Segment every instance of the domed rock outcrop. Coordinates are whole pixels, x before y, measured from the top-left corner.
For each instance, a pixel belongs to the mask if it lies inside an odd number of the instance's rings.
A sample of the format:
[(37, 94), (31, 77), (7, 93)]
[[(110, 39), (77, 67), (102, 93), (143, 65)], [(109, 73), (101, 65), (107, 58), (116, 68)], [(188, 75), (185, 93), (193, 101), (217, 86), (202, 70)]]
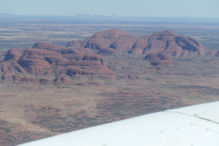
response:
[(174, 32), (170, 31), (165, 31), (161, 32), (156, 32), (149, 36), (143, 36), (138, 39), (134, 44), (132, 50), (131, 48), (130, 53), (148, 55), (146, 54), (155, 53), (165, 52), (169, 54), (175, 58), (177, 58), (186, 53), (183, 52), (187, 52), (191, 55), (204, 55), (205, 53), (205, 51), (202, 45), (196, 40), (189, 37), (180, 36), (176, 36), (176, 35)]
[[(173, 60), (180, 57), (197, 56), (201, 55), (205, 55), (205, 50), (199, 41), (189, 37), (181, 36), (176, 35), (173, 31), (158, 31), (151, 34), (147, 34), (140, 36), (135, 36), (129, 33), (122, 30), (116, 29), (112, 29), (106, 31), (98, 32), (92, 36), (83, 41), (82, 40), (78, 41), (73, 41), (68, 44), (69, 47), (89, 48), (94, 50), (98, 50), (97, 53), (103, 55), (117, 55), (122, 53), (126, 53), (138, 55), (142, 55), (147, 56), (143, 59), (149, 61), (154, 65), (157, 64), (156, 66), (164, 66), (169, 67), (174, 65)], [(162, 59), (158, 56), (168, 56), (168, 59)], [(152, 60), (146, 58), (154, 56)]]
[(70, 47), (87, 48), (98, 50), (100, 54), (107, 55), (113, 54), (127, 53), (139, 55), (147, 55), (151, 53), (158, 53), (165, 52), (171, 55), (172, 57), (177, 58), (182, 56), (186, 57), (186, 55), (203, 55), (205, 54), (205, 50), (201, 44), (201, 43), (194, 39), (189, 37), (181, 36), (176, 35), (174, 32), (170, 31), (159, 31), (155, 32), (152, 34), (148, 34), (140, 36), (135, 36), (129, 33), (122, 30), (116, 29), (112, 29), (106, 31), (98, 32), (92, 36), (83, 41), (81, 40), (76, 40), (71, 42), (66, 46)]
[[(130, 54), (137, 55), (144, 58), (144, 60), (149, 61), (152, 66), (161, 69), (164, 67), (172, 67), (174, 64), (174, 59), (181, 57), (205, 55), (205, 51), (200, 42), (192, 38), (178, 35), (171, 31), (158, 31), (153, 33), (140, 36), (135, 36), (122, 30), (116, 29), (112, 29), (106, 31), (98, 32), (85, 40), (74, 40), (68, 43), (66, 47), (62, 47), (45, 42), (37, 42), (32, 48), (26, 49), (22, 54), (16, 49), (12, 49), (7, 52), (4, 59), (0, 63), (0, 74), (3, 79), (9, 78), (18, 80), (20, 79), (25, 80), (26, 75), (35, 76), (40, 77), (46, 75), (50, 76), (54, 83), (65, 83), (69, 78), (77, 76), (96, 76), (106, 78), (112, 78), (116, 77), (115, 73), (106, 66), (105, 67), (103, 57), (99, 55), (117, 55), (125, 53)], [(217, 52), (212, 52), (215, 56), (219, 56)], [(22, 78), (17, 76), (25, 74)], [(40, 81), (45, 84), (45, 79)], [(52, 81), (46, 81), (47, 84)], [(70, 76), (67, 79), (66, 76)]]
[(110, 48), (115, 50), (119, 52), (126, 52), (129, 50), (136, 39), (136, 37), (127, 32), (123, 31), (124, 30), (115, 29), (111, 29), (111, 30), (99, 32), (95, 34), (89, 38), (84, 41), (85, 46), (83, 47), (88, 48), (100, 50)]
[[(26, 49), (21, 56), (16, 49), (12, 49), (8, 51), (4, 59), (0, 62), (2, 80), (6, 77), (13, 79), (18, 78), (17, 76), (27, 74), (40, 76), (49, 75), (53, 78), (54, 76), (54, 83), (67, 83), (65, 76), (75, 77), (76, 76), (94, 76), (106, 78), (112, 78), (116, 77), (115, 73), (106, 67), (103, 60), (102, 56), (96, 54), (88, 51), (82, 51), (79, 49), (64, 48), (54, 45), (47, 43), (36, 43), (32, 48)], [(42, 79), (38, 81), (44, 83)], [(51, 81), (46, 81), (49, 82)]]

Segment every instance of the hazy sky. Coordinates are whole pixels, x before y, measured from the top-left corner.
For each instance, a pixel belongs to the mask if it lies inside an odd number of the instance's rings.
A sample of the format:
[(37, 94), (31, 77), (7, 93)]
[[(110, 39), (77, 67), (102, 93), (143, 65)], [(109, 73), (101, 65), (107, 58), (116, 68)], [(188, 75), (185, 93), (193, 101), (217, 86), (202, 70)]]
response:
[(106, 15), (129, 16), (135, 16), (158, 17), (215, 17), (219, 18), (219, 0), (0, 0), (0, 13), (19, 14), (27, 14), (31, 15), (34, 14), (39, 15), (37, 14), (44, 15), (75, 15), (79, 14), (102, 15)]

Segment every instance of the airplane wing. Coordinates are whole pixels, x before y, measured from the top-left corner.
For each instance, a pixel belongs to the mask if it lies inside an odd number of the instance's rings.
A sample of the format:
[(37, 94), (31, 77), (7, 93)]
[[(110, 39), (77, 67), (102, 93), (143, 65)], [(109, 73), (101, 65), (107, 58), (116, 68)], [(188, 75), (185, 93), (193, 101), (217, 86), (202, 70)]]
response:
[(137, 117), (94, 127), (80, 130), (40, 140), (35, 141), (21, 145), (22, 146), (219, 146), (219, 101), (210, 103), (186, 107), (177, 109), (169, 110)]

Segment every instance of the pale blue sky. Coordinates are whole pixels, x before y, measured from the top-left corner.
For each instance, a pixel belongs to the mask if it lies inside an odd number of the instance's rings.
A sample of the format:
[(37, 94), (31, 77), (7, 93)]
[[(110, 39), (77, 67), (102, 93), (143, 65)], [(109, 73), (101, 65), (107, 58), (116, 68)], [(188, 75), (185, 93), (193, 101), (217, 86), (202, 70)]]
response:
[(0, 13), (18, 14), (41, 15), (62, 15), (73, 16), (79, 14), (102, 15), (132, 16), (157, 17), (215, 17), (219, 18), (219, 0), (0, 0)]

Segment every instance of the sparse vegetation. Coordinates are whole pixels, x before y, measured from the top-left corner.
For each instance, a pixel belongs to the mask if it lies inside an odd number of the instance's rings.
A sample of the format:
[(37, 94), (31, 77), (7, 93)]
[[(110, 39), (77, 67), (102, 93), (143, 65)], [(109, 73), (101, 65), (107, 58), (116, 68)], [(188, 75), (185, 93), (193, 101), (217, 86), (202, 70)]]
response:
[[(5, 82), (0, 84), (0, 145), (12, 145), (29, 141), (36, 139), (79, 129), (117, 120), (128, 118), (157, 111), (189, 105), (219, 100), (219, 76), (218, 72), (219, 68), (219, 61), (218, 57), (204, 56), (206, 57), (180, 58), (174, 61), (175, 66), (165, 70), (156, 70), (147, 62), (143, 60), (143, 56), (139, 57), (134, 55), (122, 54), (115, 56), (105, 56), (104, 59), (106, 66), (118, 74), (118, 78), (112, 78), (78, 77), (71, 78), (71, 85), (61, 84), (35, 84), (27, 83), (13, 84)], [(15, 26), (9, 25), (7, 28), (0, 25), (1, 38), (0, 45), (3, 50), (7, 50), (12, 47), (25, 48), (30, 47), (37, 41), (46, 41), (61, 45), (74, 39), (83, 39), (97, 31), (114, 27), (122, 28), (136, 34), (150, 33), (155, 30), (171, 29), (179, 33), (201, 39), (206, 48), (212, 49), (216, 49), (219, 39), (217, 26), (213, 26), (215, 31), (208, 31), (204, 24), (195, 26), (195, 29), (186, 25), (177, 25), (171, 26), (164, 24), (151, 25), (147, 24), (141, 24), (136, 27), (132, 24), (110, 25), (103, 24), (98, 26), (89, 24), (84, 25), (72, 24), (59, 24), (55, 25), (49, 24), (36, 25), (32, 24), (20, 24)], [(209, 36), (213, 37), (212, 42), (209, 42)]]

